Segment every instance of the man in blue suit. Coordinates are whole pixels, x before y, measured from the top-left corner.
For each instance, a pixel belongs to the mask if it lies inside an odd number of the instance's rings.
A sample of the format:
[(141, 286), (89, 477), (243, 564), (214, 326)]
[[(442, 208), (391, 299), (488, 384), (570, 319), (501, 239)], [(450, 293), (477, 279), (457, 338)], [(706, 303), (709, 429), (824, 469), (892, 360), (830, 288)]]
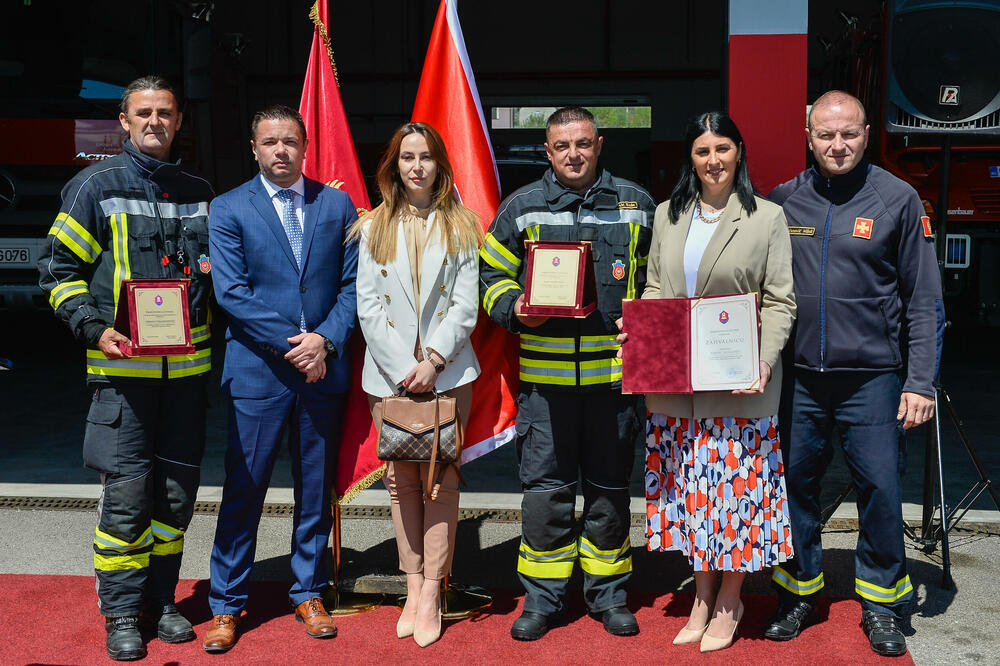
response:
[(214, 617), (202, 643), (207, 652), (225, 652), (236, 642), (236, 624), (247, 600), (247, 580), (254, 560), (257, 529), (275, 458), (287, 427), (292, 464), (295, 504), (291, 558), (294, 581), (289, 594), (298, 621), (305, 623), (308, 635), (325, 639), (336, 635), (336, 627), (322, 604), (321, 593), (331, 576), (323, 558), (332, 527), (331, 496), (345, 394), (349, 387), (349, 363), (345, 348), (355, 324), (357, 247), (344, 242), (347, 228), (358, 217), (348, 194), (301, 176), (307, 140), (302, 117), (291, 107), (276, 105), (259, 112), (253, 117), (251, 146), (261, 173), (241, 186), (216, 198), (211, 204), (210, 247), (218, 303), (230, 316), (223, 381), (224, 391), (231, 397), (225, 483), (212, 556), (210, 604)]

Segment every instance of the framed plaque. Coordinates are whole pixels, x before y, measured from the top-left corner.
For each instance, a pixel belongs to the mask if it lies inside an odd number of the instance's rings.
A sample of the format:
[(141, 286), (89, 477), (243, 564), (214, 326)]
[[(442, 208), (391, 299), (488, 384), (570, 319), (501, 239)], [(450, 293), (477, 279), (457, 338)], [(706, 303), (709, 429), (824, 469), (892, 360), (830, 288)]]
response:
[(120, 344), (119, 348), (128, 356), (184, 355), (195, 353), (195, 347), (191, 342), (188, 300), (189, 279), (132, 279), (121, 282), (114, 329), (129, 338), (131, 344)]
[(662, 393), (689, 394), (699, 391), (754, 389), (760, 384), (759, 326), (755, 293), (693, 298), (633, 300), (623, 302), (623, 330), (628, 333), (628, 341), (622, 348), (623, 393)]
[(584, 318), (596, 310), (596, 294), (589, 242), (553, 241), (525, 241), (527, 266), (524, 304), (521, 309), (522, 313), (531, 315)]

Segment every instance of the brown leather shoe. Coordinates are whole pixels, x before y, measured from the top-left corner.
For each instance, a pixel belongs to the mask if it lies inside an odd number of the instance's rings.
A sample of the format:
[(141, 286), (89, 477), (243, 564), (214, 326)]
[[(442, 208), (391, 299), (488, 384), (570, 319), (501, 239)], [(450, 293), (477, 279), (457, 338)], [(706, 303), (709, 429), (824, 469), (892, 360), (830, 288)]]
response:
[(232, 614), (215, 614), (203, 639), (203, 649), (210, 653), (220, 653), (229, 650), (236, 642), (237, 616)]
[(306, 628), (306, 632), (309, 636), (319, 638), (331, 638), (336, 636), (337, 628), (332, 618), (325, 609), (320, 597), (313, 597), (297, 605), (295, 612), (297, 621), (304, 623)]

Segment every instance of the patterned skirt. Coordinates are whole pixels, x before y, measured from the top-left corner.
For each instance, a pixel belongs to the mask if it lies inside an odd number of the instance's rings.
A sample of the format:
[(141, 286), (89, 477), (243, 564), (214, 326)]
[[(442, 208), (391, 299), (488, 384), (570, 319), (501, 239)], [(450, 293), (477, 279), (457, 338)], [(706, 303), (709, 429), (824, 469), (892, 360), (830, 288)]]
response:
[(649, 551), (680, 550), (687, 555), (694, 571), (729, 571), (752, 572), (786, 561), (793, 555), (782, 459), (775, 416), (756, 418), (678, 418), (652, 413), (647, 418), (645, 491), (647, 503), (647, 538)]

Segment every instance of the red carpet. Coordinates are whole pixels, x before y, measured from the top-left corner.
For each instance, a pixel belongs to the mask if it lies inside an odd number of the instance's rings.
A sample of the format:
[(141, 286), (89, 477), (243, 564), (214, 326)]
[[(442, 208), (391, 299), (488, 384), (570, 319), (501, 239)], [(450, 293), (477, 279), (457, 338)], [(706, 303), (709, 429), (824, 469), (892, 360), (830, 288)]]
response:
[[(632, 593), (631, 598), (642, 632), (632, 639), (607, 635), (598, 621), (582, 615), (582, 602), (578, 597), (568, 626), (555, 628), (541, 640), (530, 644), (512, 641), (508, 628), (520, 611), (521, 596), (499, 592), (491, 610), (475, 619), (446, 623), (442, 640), (422, 650), (411, 639), (397, 640), (394, 627), (399, 611), (385, 606), (369, 613), (337, 618), (339, 636), (331, 640), (310, 639), (288, 611), (286, 583), (251, 583), (249, 613), (242, 618), (240, 641), (227, 654), (209, 655), (203, 652), (199, 642), (210, 617), (207, 603), (208, 581), (182, 581), (178, 589), (179, 608), (196, 625), (199, 641), (169, 646), (149, 636), (147, 664), (288, 664), (311, 663), (356, 664), (377, 663), (546, 664), (722, 664), (745, 663), (790, 664), (912, 664), (910, 657), (883, 659), (872, 653), (859, 626), (860, 608), (855, 600), (826, 600), (820, 611), (825, 621), (806, 630), (796, 641), (775, 643), (758, 638), (777, 601), (772, 596), (748, 596), (743, 599), (747, 608), (738, 639), (730, 649), (702, 656), (696, 645), (675, 647), (670, 642), (685, 620), (692, 596)], [(106, 664), (103, 622), (97, 610), (93, 578), (76, 576), (1, 575), (0, 616), (5, 624), (0, 654), (1, 664)]]

